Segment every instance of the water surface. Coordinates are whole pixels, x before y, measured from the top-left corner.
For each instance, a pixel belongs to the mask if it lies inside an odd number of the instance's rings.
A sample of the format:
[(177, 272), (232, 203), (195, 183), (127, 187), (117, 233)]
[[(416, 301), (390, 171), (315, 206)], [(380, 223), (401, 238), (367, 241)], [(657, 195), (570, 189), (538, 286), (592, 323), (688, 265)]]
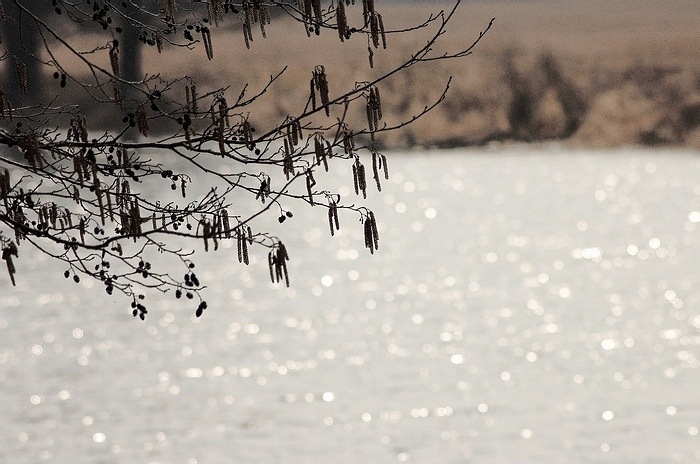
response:
[[(238, 264), (232, 247), (198, 259), (198, 276), (208, 284), (209, 308), (201, 320), (171, 298), (152, 294), (146, 323), (132, 318), (126, 301), (107, 296), (99, 286), (67, 284), (61, 266), (24, 247), (18, 267), (18, 287), (10, 289), (4, 276), (0, 298), (0, 461), (7, 463), (49, 462), (72, 463), (435, 463), (694, 463), (700, 461), (700, 373), (698, 360), (700, 340), (700, 158), (697, 152), (634, 151), (592, 152), (529, 148), (493, 150), (395, 153), (390, 155), (391, 181), (367, 200), (378, 216), (381, 236), (379, 252), (372, 257), (363, 247), (361, 225), (354, 216), (341, 214), (342, 234), (330, 238), (324, 210), (289, 206), (296, 215), (282, 225), (270, 221), (290, 249), (292, 288), (279, 290), (268, 283), (265, 250), (257, 250), (249, 267)], [(327, 182), (352, 199), (350, 167), (343, 166)]]

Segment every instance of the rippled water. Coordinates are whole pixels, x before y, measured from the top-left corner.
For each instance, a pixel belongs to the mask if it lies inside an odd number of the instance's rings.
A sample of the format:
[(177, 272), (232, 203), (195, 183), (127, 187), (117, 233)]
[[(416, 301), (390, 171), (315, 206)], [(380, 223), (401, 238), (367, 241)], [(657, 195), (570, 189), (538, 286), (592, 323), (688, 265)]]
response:
[[(592, 153), (526, 148), (490, 151), (391, 154), (392, 182), (369, 199), (380, 221), (380, 252), (372, 257), (363, 248), (360, 225), (352, 216), (341, 216), (342, 236), (330, 239), (323, 210), (294, 210), (296, 216), (278, 228), (292, 255), (292, 289), (272, 289), (260, 249), (250, 268), (237, 264), (231, 248), (199, 260), (199, 278), (208, 282), (210, 307), (200, 321), (168, 297), (153, 305), (145, 324), (131, 317), (125, 303), (89, 284), (66, 285), (61, 268), (47, 261), (20, 262), (17, 289), (9, 288), (4, 276), (0, 298), (0, 461), (4, 463), (54, 462), (69, 463), (438, 463), (695, 463), (700, 461), (700, 349), (700, 157), (697, 152), (624, 151)], [(348, 168), (342, 168), (335, 182), (351, 188)]]

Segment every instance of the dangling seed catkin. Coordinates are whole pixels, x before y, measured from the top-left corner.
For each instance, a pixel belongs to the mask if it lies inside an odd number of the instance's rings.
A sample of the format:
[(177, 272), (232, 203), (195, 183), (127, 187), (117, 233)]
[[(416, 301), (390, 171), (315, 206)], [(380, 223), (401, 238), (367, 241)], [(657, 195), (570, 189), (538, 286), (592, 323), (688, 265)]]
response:
[(16, 67), (16, 73), (18, 78), (20, 94), (27, 95), (28, 89), (28, 85), (27, 68), (25, 63), (21, 62), (17, 62)]
[(118, 43), (116, 40), (112, 42), (112, 45), (109, 49), (109, 55), (111, 67), (114, 75), (119, 77), (120, 73), (119, 62), (119, 56)]

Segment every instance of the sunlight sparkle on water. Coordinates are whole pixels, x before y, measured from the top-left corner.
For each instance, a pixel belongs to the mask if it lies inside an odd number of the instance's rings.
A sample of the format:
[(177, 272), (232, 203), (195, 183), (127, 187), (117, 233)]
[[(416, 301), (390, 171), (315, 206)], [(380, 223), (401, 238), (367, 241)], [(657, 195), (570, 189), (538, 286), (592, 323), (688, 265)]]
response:
[[(63, 290), (63, 271), (46, 260), (18, 270), (24, 284), (0, 293), (0, 379), (4, 397), (0, 411), (7, 434), (0, 434), (0, 448), (19, 463), (39, 461), (70, 462), (76, 449), (89, 449), (94, 461), (152, 462), (259, 461), (263, 450), (279, 461), (348, 464), (381, 460), (427, 462), (436, 455), (447, 462), (499, 462), (496, 449), (527, 462), (540, 462), (543, 455), (553, 462), (623, 463), (630, 449), (657, 462), (700, 463), (697, 447), (699, 407), (694, 398), (700, 367), (698, 360), (700, 199), (698, 156), (628, 150), (623, 153), (564, 153), (546, 150), (528, 155), (499, 150), (468, 156), (442, 153), (389, 156), (392, 180), (380, 194), (368, 191), (368, 203), (380, 222), (380, 249), (371, 257), (363, 247), (362, 225), (343, 210), (342, 233), (330, 238), (324, 208), (294, 208), (294, 220), (286, 221), (281, 233), (290, 251), (291, 290), (268, 285), (265, 249), (251, 255), (251, 266), (238, 265), (235, 245), (202, 258), (210, 312), (196, 319), (190, 307), (174, 305), (170, 295), (150, 295), (149, 317), (142, 325), (96, 287)], [(339, 185), (347, 203), (356, 201), (346, 170), (320, 189)], [(236, 447), (209, 446), (233, 438)]]

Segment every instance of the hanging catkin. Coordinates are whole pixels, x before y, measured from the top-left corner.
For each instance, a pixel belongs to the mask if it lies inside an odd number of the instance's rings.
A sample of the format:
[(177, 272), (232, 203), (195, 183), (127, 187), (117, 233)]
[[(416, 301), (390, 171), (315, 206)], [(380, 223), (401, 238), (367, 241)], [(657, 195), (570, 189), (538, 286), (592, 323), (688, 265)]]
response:
[(282, 242), (278, 242), (277, 246), (268, 253), (268, 262), (272, 283), (278, 283), (284, 280), (286, 286), (289, 287), (289, 277), (286, 263), (289, 259), (286, 248)]
[(358, 194), (362, 192), (364, 198), (366, 199), (366, 178), (364, 165), (360, 162), (359, 157), (356, 157), (353, 166), (353, 179), (354, 183), (355, 193)]
[(238, 260), (243, 263), (247, 265), (249, 264), (248, 248), (248, 242), (246, 239), (246, 226), (240, 225), (237, 230), (237, 242)]
[(149, 129), (147, 112), (144, 106), (140, 106), (136, 111), (136, 120), (138, 131), (145, 137), (147, 138)]
[(335, 201), (330, 201), (328, 208), (328, 215), (329, 225), (331, 236), (334, 236), (336, 230), (340, 230), (337, 205)]
[(114, 40), (109, 48), (109, 53), (110, 63), (112, 71), (115, 76), (120, 76), (119, 59), (119, 42), (116, 40)]
[(348, 33), (349, 28), (348, 27), (344, 1), (338, 0), (338, 3), (336, 13), (336, 25), (340, 40), (344, 41)]
[(316, 184), (316, 182), (313, 176), (313, 170), (311, 169), (307, 169), (306, 174), (306, 183), (308, 199), (311, 206), (314, 206), (313, 194), (312, 189)]
[(16, 286), (15, 277), (16, 269), (13, 262), (12, 257), (18, 257), (18, 248), (14, 242), (10, 241), (9, 244), (4, 246), (2, 250), (2, 259), (5, 260), (8, 271), (9, 276), (13, 286)]
[(96, 198), (98, 203), (99, 213), (100, 211), (101, 224), (104, 226), (106, 223), (106, 213), (102, 197), (102, 191), (100, 188), (96, 188), (95, 190)]
[(19, 88), (20, 94), (27, 95), (28, 88), (28, 84), (27, 67), (25, 63), (21, 62), (17, 62), (15, 70), (18, 78)]
[(373, 254), (376, 249), (378, 249), (378, 243), (379, 239), (377, 226), (375, 217), (373, 212), (369, 211), (367, 215), (364, 219), (364, 236), (365, 246), (371, 251), (369, 252)]
[(230, 223), (227, 211), (225, 209), (221, 209), (219, 214), (223, 222), (223, 226), (225, 237), (228, 239), (232, 238), (231, 237)]
[(209, 223), (205, 220), (204, 219), (201, 221), (202, 227), (202, 237), (204, 242), (204, 246), (205, 252), (208, 252), (209, 248), (209, 246), (208, 239), (211, 234), (210, 233), (210, 227)]
[(321, 104), (324, 109), (327, 116), (330, 116), (329, 99), (329, 91), (326, 73), (323, 66), (320, 65), (315, 67), (312, 78), (310, 88), (311, 86), (311, 97), (313, 109), (316, 109), (316, 101), (315, 90), (317, 90), (320, 96)]
[(10, 209), (9, 208), (9, 204), (8, 197), (11, 190), (10, 175), (9, 170), (5, 169), (3, 173), (0, 176), (0, 199), (2, 199), (6, 210)]
[(206, 54), (208, 59), (211, 60), (213, 59), (213, 48), (211, 38), (211, 34), (209, 28), (205, 26), (201, 27), (202, 40), (204, 44)]

